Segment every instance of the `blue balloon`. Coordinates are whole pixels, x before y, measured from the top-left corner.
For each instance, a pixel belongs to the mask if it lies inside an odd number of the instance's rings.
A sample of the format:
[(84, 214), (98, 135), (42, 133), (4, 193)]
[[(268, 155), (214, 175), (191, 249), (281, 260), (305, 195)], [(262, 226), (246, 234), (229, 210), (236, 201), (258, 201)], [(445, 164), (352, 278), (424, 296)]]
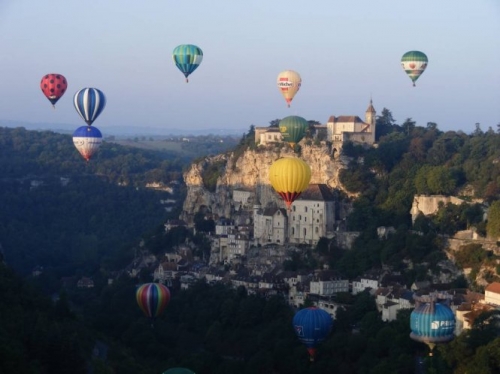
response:
[(325, 311), (315, 307), (311, 307), (300, 310), (296, 313), (293, 319), (293, 324), (295, 332), (300, 341), (305, 345), (310, 355), (311, 362), (314, 358), (317, 344), (325, 340), (331, 331), (333, 324), (333, 318)]
[(102, 135), (100, 131), (96, 127), (88, 126), (80, 126), (73, 134), (73, 142), (75, 146), (85, 160), (89, 161), (92, 156), (96, 153), (100, 146), (102, 142)]
[(101, 113), (106, 105), (106, 100), (105, 96), (101, 90), (94, 88), (84, 88), (75, 93), (73, 101), (75, 108), (84, 121), (90, 126)]
[(187, 44), (177, 46), (173, 51), (173, 60), (179, 70), (183, 73), (186, 78), (186, 82), (188, 82), (188, 76), (196, 70), (201, 63), (203, 59), (203, 54), (202, 50), (198, 47), (194, 45)]
[(437, 343), (445, 343), (450, 341), (455, 337), (454, 333), (456, 322), (454, 313), (449, 306), (444, 303), (438, 301), (434, 298), (426, 297), (415, 297), (416, 302), (416, 306), (410, 317), (410, 326), (412, 331), (410, 337), (414, 340), (427, 344), (430, 347), (432, 355), (432, 350)]

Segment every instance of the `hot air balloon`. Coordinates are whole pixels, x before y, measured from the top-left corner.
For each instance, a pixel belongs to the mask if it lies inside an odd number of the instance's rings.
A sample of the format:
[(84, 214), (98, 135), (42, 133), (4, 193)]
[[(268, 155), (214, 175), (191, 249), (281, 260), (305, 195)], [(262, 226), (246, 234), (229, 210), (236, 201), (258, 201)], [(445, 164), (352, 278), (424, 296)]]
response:
[(96, 127), (86, 126), (80, 126), (73, 134), (73, 142), (75, 146), (80, 153), (84, 158), (87, 162), (93, 156), (100, 146), (102, 141), (102, 135), (100, 131)]
[(279, 89), (286, 101), (289, 107), (295, 95), (299, 90), (301, 86), (301, 79), (300, 75), (296, 72), (292, 70), (287, 70), (279, 73), (277, 80), (277, 84)]
[(428, 59), (426, 55), (422, 52), (418, 51), (409, 51), (402, 56), (401, 63), (403, 68), (408, 75), (412, 81), (414, 87), (416, 81), (425, 70), (428, 64)]
[(269, 179), (271, 184), (274, 189), (284, 200), (289, 211), (294, 200), (299, 197), (301, 193), (307, 189), (311, 178), (311, 168), (303, 160), (296, 158), (291, 158), (287, 157), (276, 160), (270, 167), (269, 172)]
[(194, 45), (187, 44), (177, 46), (173, 51), (173, 59), (178, 69), (183, 73), (186, 78), (186, 82), (188, 82), (188, 77), (191, 73), (195, 71), (201, 63), (203, 59), (203, 54), (202, 50), (198, 47)]
[(440, 299), (435, 295), (428, 296), (414, 296), (416, 303), (415, 308), (411, 314), (410, 321), (411, 332), (410, 337), (414, 340), (427, 344), (430, 349), (430, 356), (432, 356), (432, 352), (436, 344), (441, 343), (445, 343), (453, 340), (456, 321), (454, 313), (447, 304), (444, 298)]
[(195, 374), (194, 372), (188, 369), (184, 368), (179, 368), (179, 367), (177, 368), (172, 368), (164, 372), (163, 374)]
[(63, 95), (66, 91), (67, 87), (67, 80), (63, 75), (54, 73), (52, 74), (46, 74), (41, 80), (40, 86), (42, 91), (47, 98), (52, 104), (54, 108), (56, 103)]
[(83, 88), (77, 92), (74, 96), (74, 106), (78, 113), (87, 124), (87, 125), (91, 126), (104, 109), (106, 104), (106, 100), (105, 96), (101, 90), (94, 88)]
[(332, 328), (333, 322), (332, 317), (325, 311), (316, 307), (311, 307), (300, 310), (296, 313), (293, 319), (293, 326), (296, 334), (299, 339), (306, 347), (309, 353), (311, 361), (314, 361), (316, 350), (316, 346), (327, 338)]
[(165, 285), (157, 283), (147, 283), (142, 285), (137, 289), (136, 294), (136, 299), (139, 306), (146, 316), (152, 319), (158, 317), (164, 310), (170, 300), (170, 291)]
[(292, 148), (304, 137), (309, 125), (307, 121), (303, 118), (298, 116), (288, 116), (281, 120), (279, 124), (280, 133), (281, 133), (283, 141), (287, 142)]

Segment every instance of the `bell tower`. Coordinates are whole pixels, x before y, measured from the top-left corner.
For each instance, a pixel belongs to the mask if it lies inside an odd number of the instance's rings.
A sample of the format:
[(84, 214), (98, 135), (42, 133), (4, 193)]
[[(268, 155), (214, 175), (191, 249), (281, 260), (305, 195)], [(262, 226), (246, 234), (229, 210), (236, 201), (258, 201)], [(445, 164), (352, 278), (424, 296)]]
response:
[(365, 122), (370, 125), (370, 128), (372, 136), (372, 144), (375, 143), (375, 139), (376, 119), (376, 112), (372, 104), (372, 99), (370, 99), (370, 102), (368, 107), (365, 113)]

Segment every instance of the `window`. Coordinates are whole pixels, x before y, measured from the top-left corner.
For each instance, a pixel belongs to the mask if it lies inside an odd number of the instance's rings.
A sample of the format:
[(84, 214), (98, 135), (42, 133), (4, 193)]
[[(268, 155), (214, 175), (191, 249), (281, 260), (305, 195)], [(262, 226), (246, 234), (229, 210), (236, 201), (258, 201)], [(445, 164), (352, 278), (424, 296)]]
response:
[(291, 232), (292, 230), (292, 235), (295, 235), (295, 229), (293, 226), (292, 228)]
[(304, 217), (304, 221), (306, 222), (307, 221), (307, 217)]
[(296, 209), (296, 206), (293, 206), (293, 210), (295, 213)]
[(315, 233), (317, 234), (319, 232), (319, 228), (317, 227), (315, 227)]
[(307, 234), (306, 229), (305, 227), (303, 230), (303, 234), (305, 238), (306, 236), (306, 232)]
[(308, 209), (307, 205), (304, 209), (304, 210), (307, 214)]

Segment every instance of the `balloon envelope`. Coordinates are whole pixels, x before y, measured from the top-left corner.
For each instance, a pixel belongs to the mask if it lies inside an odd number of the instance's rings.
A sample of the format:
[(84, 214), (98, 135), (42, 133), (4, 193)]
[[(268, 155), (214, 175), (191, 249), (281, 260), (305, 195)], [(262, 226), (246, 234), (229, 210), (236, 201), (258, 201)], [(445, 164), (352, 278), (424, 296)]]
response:
[(269, 173), (269, 179), (272, 186), (275, 190), (283, 199), (289, 210), (294, 200), (299, 197), (301, 193), (307, 189), (311, 178), (311, 168), (303, 160), (296, 158), (282, 158), (277, 160), (270, 166)]
[(105, 96), (101, 90), (94, 88), (83, 88), (77, 92), (74, 96), (74, 104), (75, 108), (78, 113), (86, 123), (90, 126), (97, 118), (101, 114), (104, 109), (106, 104), (106, 100)]
[(299, 339), (306, 347), (312, 359), (314, 359), (315, 351), (315, 346), (326, 339), (332, 329), (333, 321), (331, 316), (325, 311), (316, 307), (311, 307), (300, 310), (296, 313), (293, 319), (293, 326), (296, 334)]
[(89, 161), (99, 148), (102, 142), (102, 135), (100, 131), (96, 127), (86, 126), (80, 126), (73, 134), (73, 142), (76, 148), (86, 161)]
[(136, 299), (139, 306), (146, 316), (153, 319), (159, 316), (164, 310), (170, 300), (170, 292), (168, 288), (162, 284), (156, 283), (149, 283), (141, 285), (137, 290), (136, 293)]
[(188, 77), (191, 73), (195, 71), (201, 63), (203, 59), (203, 53), (201, 49), (194, 45), (186, 44), (177, 46), (173, 51), (173, 60), (179, 70), (183, 73), (186, 78), (186, 82), (188, 82)]
[(63, 75), (54, 73), (52, 74), (48, 74), (44, 76), (41, 80), (40, 87), (43, 93), (52, 104), (54, 106), (59, 99), (63, 96), (67, 89), (67, 80)]
[(435, 344), (440, 343), (444, 343), (450, 341), (455, 337), (454, 333), (456, 321), (454, 313), (448, 305), (432, 300), (428, 302), (419, 302), (411, 314), (410, 321), (411, 332), (410, 337), (414, 340), (427, 344), (432, 351)]
[(300, 75), (296, 72), (292, 70), (287, 70), (280, 73), (277, 78), (277, 85), (281, 93), (285, 99), (289, 107), (295, 95), (299, 90), (301, 86), (301, 79)]
[(305, 135), (308, 128), (308, 122), (304, 118), (297, 116), (288, 116), (281, 120), (279, 124), (280, 133), (281, 133), (283, 141), (287, 142), (293, 148)]
[(162, 373), (165, 374), (195, 374), (194, 372), (188, 369), (184, 368), (172, 368)]
[(402, 67), (412, 81), (414, 87), (416, 81), (425, 70), (428, 64), (428, 59), (426, 55), (422, 52), (418, 51), (409, 51), (403, 55), (401, 61)]

